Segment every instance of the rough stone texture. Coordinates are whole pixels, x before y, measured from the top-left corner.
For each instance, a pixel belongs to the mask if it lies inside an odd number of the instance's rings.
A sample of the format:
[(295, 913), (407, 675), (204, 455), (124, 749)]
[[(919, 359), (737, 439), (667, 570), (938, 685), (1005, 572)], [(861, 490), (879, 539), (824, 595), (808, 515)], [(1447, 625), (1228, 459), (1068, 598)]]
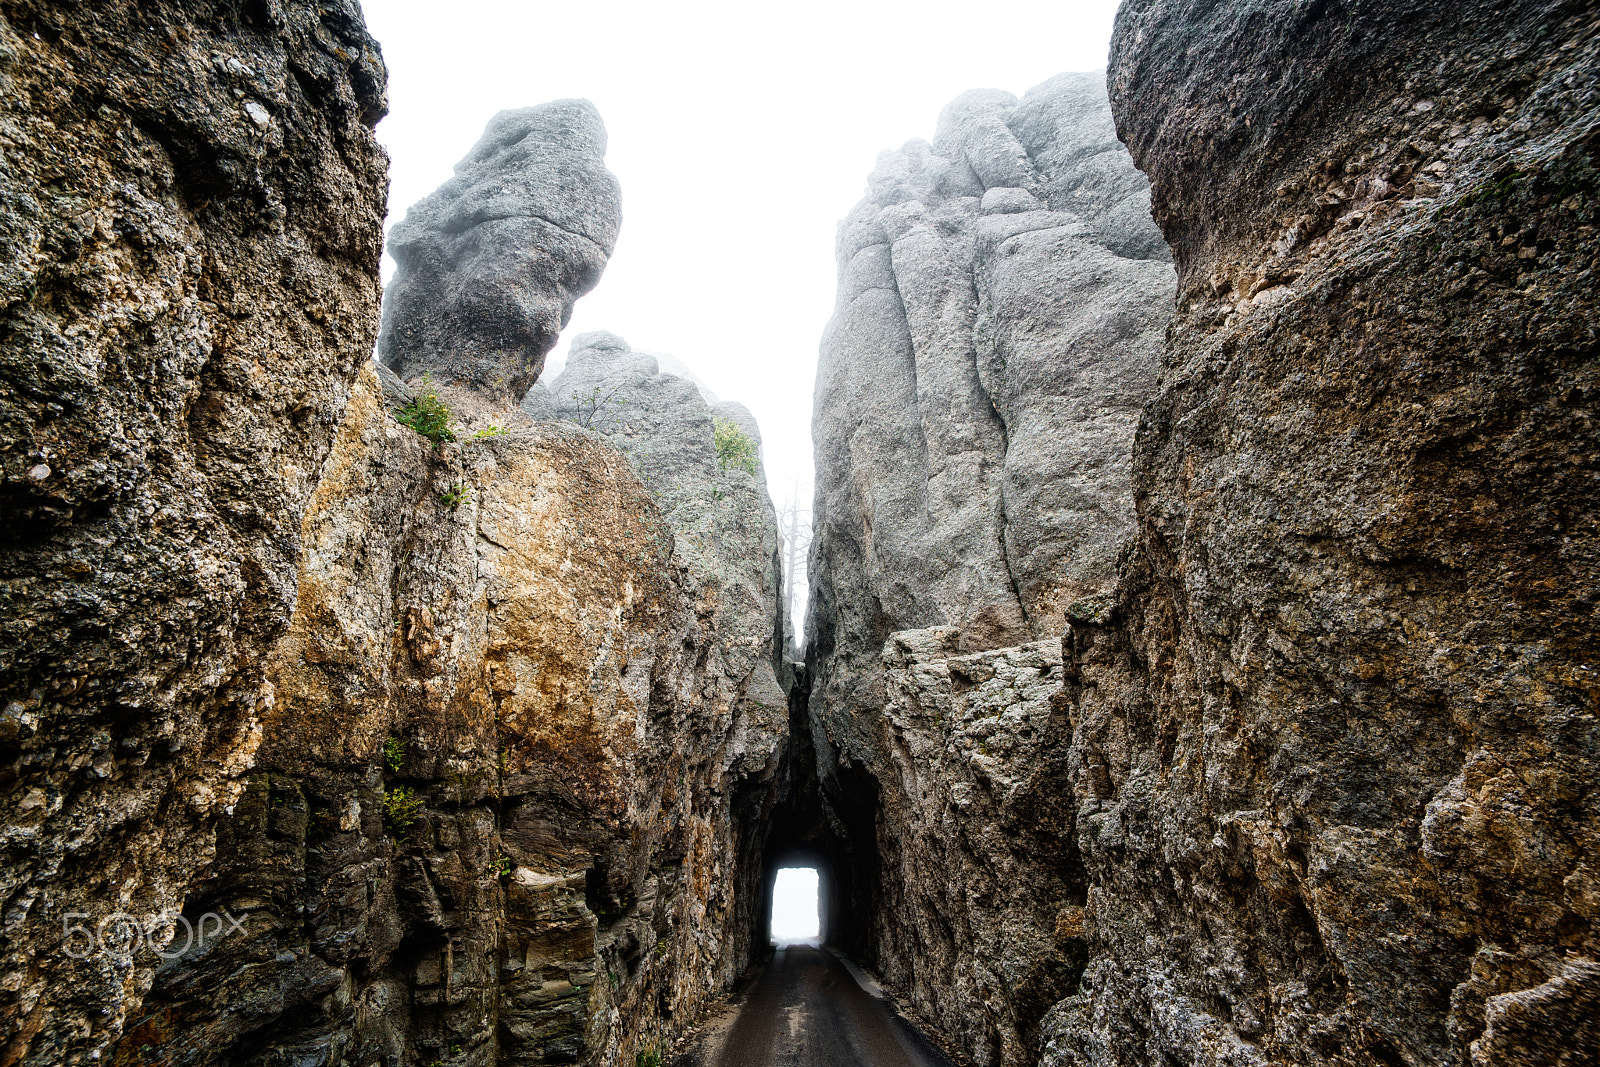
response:
[(273, 700), (263, 661), (294, 610), (301, 520), (357, 370), (369, 357), (374, 337), (386, 161), (370, 130), (385, 109), (385, 68), (353, 1), (315, 5), (176, 3), (135, 6), (0, 2), (0, 804), (7, 812), (0, 851), (3, 963), (0, 967), (0, 1062), (56, 1065), (99, 1055), (151, 982), (154, 956), (70, 958), (85, 948), (82, 934), (63, 941), (64, 922), (93, 924), (120, 910), (142, 919), (181, 906), (190, 879), (212, 859), (214, 821), (236, 798)]
[(879, 838), (885, 888), (872, 952), (885, 979), (932, 1026), (955, 1033), (962, 1048), (976, 1063), (1034, 1063), (1039, 1055), (1039, 1021), (1045, 1010), (1073, 989), (1084, 965), (1082, 873), (1072, 838), (1072, 807), (1061, 799), (1068, 771), (1070, 725), (1065, 725), (1059, 640), (964, 655), (958, 653), (960, 630), (946, 627), (892, 634), (883, 651), (887, 691), (877, 765), (886, 769), (883, 820), (897, 831)]
[(943, 111), (934, 144), (918, 141), (880, 156), (865, 199), (840, 226), (838, 305), (823, 341), (812, 427), (817, 455), (810, 600), (811, 734), (827, 807), (827, 849), (839, 849), (837, 913), (858, 926), (834, 934), (891, 975), (917, 976), (945, 1005), (961, 1003), (990, 1020), (970, 1047), (1020, 1062), (1041, 1008), (974, 1007), (979, 981), (951, 971), (960, 952), (920, 966), (898, 953), (916, 941), (909, 917), (884, 905), (902, 894), (894, 851), (921, 847), (922, 834), (908, 823), (916, 806), (897, 794), (899, 776), (885, 763), (883, 646), (892, 631), (955, 626), (959, 652), (1008, 647), (1060, 635), (1064, 604), (1111, 585), (1118, 549), (1133, 528), (1129, 459), (1138, 410), (1155, 387), (1162, 327), (1170, 314), (1174, 279), (1166, 248), (1148, 215), (1148, 184), (1115, 136), (1101, 74), (1063, 74), (1017, 98), (994, 90), (966, 93)]
[(1050, 1064), (1574, 1064), (1600, 1061), (1596, 856), (1600, 851), (1600, 739), (1593, 591), (1600, 587), (1600, 376), (1595, 299), (1600, 28), (1593, 5), (1388, 2), (1272, 6), (1133, 0), (1119, 13), (1110, 82), (1119, 128), (1153, 183), (1155, 213), (1175, 251), (1181, 286), (1162, 391), (1144, 414), (1134, 458), (1139, 531), (1117, 593), (1074, 622), (1066, 650), (1076, 732), (1078, 836), (1091, 881), (1086, 918), (1091, 958), (1080, 992), (1052, 1012)]
[(615, 245), (621, 221), (620, 194), (616, 180), (604, 166), (606, 132), (597, 110), (586, 100), (562, 100), (498, 114), (489, 122), (480, 141), (456, 167), (456, 176), (418, 203), (392, 229), (387, 247), (397, 266), (384, 300), (378, 351), (381, 360), (406, 380), (430, 370), (439, 381), (471, 384), (484, 393), (518, 401), (538, 377), (577, 299), (594, 288)]
[(823, 600), (818, 621), (873, 662), (889, 630), (947, 623), (968, 630), (968, 648), (995, 647), (1058, 632), (1061, 605), (1110, 582), (1115, 554), (1132, 523), (1126, 455), (1138, 409), (1153, 387), (1162, 325), (1170, 309), (1173, 271), (1147, 213), (1147, 184), (1116, 139), (1100, 75), (1064, 74), (1031, 90), (1022, 101), (994, 90), (966, 93), (943, 111), (934, 145), (919, 140), (880, 156), (864, 199), (839, 227), (839, 301), (823, 341), (813, 420), (818, 453), (817, 513)]
[[(463, 374), (435, 386), (457, 414), (457, 442), (435, 445), (394, 421), (394, 413), (427, 388), (369, 363), (377, 322), (384, 159), (369, 130), (383, 111), (383, 66), (354, 5), (142, 5), (138, 10), (0, 3), (0, 288), (0, 466), (5, 525), (0, 532), (0, 788), (5, 798), (0, 1064), (632, 1064), (664, 1045), (747, 964), (760, 928), (764, 839), (786, 738), (774, 524), (757, 476), (719, 471), (704, 400), (692, 394), (705, 434), (647, 443), (657, 468), (701, 479), (658, 504), (622, 453), (597, 433), (520, 414), (512, 387)], [(545, 345), (604, 257), (499, 215), (472, 230), (454, 262), (485, 280), (521, 272), (520, 299)], [(506, 130), (578, 128), (515, 179), (524, 193), (566, 188), (572, 202), (542, 206), (559, 223), (616, 218), (592, 108), (559, 104), (497, 119), (479, 156), (500, 161)], [(84, 954), (82, 926), (119, 936), (118, 911), (152, 924), (152, 943)], [(463, 182), (452, 218), (501, 210), (482, 184)], [(561, 173), (563, 151), (611, 200)]]
[[(745, 614), (730, 586), (767, 584), (768, 554), (721, 559), (724, 581), (674, 557), (674, 532), (623, 456), (600, 437), (564, 422), (501, 421), (505, 435), (471, 437), (487, 423), (468, 419), (457, 443), (435, 448), (388, 417), (375, 374), (361, 379), (305, 520), (300, 600), (291, 629), (273, 657), (277, 700), (253, 775), (210, 875), (188, 906), (244, 916), (249, 935), (222, 940), (167, 967), (118, 1050), (133, 1063), (147, 1045), (177, 1063), (633, 1063), (640, 1053), (662, 1046), (747, 964), (758, 917), (746, 902), (760, 879), (761, 832), (786, 728), (784, 698), (773, 677), (775, 591)], [(421, 801), (413, 827), (386, 822), (383, 803), (407, 788)], [(455, 409), (471, 407), (471, 395), (442, 390)]]

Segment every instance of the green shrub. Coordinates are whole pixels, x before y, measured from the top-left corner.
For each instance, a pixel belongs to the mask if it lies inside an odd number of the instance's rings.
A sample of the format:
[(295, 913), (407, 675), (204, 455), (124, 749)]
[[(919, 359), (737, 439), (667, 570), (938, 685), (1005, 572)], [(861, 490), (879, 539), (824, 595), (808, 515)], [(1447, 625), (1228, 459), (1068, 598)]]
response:
[(729, 420), (715, 419), (714, 424), (714, 441), (720, 466), (725, 471), (732, 467), (741, 469), (753, 476), (757, 473), (758, 456), (755, 442), (743, 432), (737, 424)]
[(383, 747), (383, 754), (385, 762), (392, 773), (399, 773), (403, 764), (406, 746), (406, 742), (402, 739), (394, 737), (390, 737), (385, 740)]
[(504, 427), (496, 425), (492, 425), (487, 427), (473, 432), (469, 437), (470, 440), (477, 440), (502, 436), (506, 435), (507, 431)]
[(433, 441), (436, 446), (443, 442), (457, 440), (451, 426), (453, 412), (438, 396), (432, 387), (430, 378), (425, 374), (422, 385), (423, 391), (410, 403), (403, 407), (396, 417), (397, 421)]
[(446, 506), (452, 511), (456, 510), (461, 504), (470, 500), (470, 489), (464, 483), (456, 482), (447, 490), (440, 494), (441, 503)]
[(415, 822), (423, 803), (410, 787), (401, 786), (385, 791), (383, 804), (385, 823), (391, 832), (398, 836), (407, 832)]
[(637, 1067), (661, 1067), (662, 1059), (660, 1051), (652, 1045), (638, 1053), (636, 1060)]

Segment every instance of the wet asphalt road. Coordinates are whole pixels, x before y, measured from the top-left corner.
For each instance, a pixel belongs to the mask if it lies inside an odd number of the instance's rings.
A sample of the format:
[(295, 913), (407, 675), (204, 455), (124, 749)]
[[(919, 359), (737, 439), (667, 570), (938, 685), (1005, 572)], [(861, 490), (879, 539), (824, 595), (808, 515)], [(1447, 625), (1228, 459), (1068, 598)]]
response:
[(827, 950), (806, 946), (779, 947), (770, 963), (744, 995), (737, 996), (710, 1020), (691, 1049), (673, 1067), (950, 1067), (950, 1062), (881, 997), (865, 991), (838, 957)]

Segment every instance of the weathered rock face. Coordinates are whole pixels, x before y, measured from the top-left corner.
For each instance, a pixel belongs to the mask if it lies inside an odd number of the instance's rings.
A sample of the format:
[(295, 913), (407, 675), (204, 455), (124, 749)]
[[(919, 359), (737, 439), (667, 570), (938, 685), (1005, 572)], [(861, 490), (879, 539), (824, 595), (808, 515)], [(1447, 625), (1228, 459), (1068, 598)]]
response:
[[(360, 382), (305, 523), (306, 552), (295, 622), (273, 660), (277, 701), (250, 787), (227, 828), (219, 862), (188, 907), (241, 916), (248, 931), (169, 964), (120, 1048), (129, 1055), (153, 1045), (186, 1062), (254, 1062), (255, 1049), (322, 1062), (627, 1063), (665, 1043), (747, 964), (757, 923), (749, 889), (759, 883), (762, 816), (769, 806), (787, 721), (772, 667), (774, 591), (748, 616), (718, 607), (776, 582), (764, 574), (772, 553), (720, 559), (721, 573), (702, 572), (674, 557), (674, 541), (696, 531), (672, 528), (619, 451), (569, 422), (502, 418), (503, 435), (472, 437), (489, 423), (469, 418), (458, 442), (437, 448), (388, 417), (371, 374)], [(727, 490), (763, 515), (751, 480)], [(472, 407), (472, 395), (441, 390), (457, 411)]]
[(1145, 412), (1134, 460), (1140, 530), (1119, 589), (1096, 620), (1075, 621), (1067, 650), (1077, 761), (1078, 836), (1091, 880), (1086, 920), (1091, 958), (1080, 993), (1051, 1014), (1052, 1063), (1553, 1064), (1600, 1058), (1594, 856), (1600, 843), (1600, 736), (1593, 592), (1600, 584), (1596, 336), (1596, 103), (1600, 98), (1600, 30), (1593, 7), (1543, 3), (1377, 3), (1290, 9), (1134, 0), (1119, 13), (1110, 83), (1119, 128), (1153, 183), (1155, 213), (1175, 251), (1182, 286), (1162, 391)]
[(469, 383), (482, 393), (518, 400), (537, 379), (577, 299), (594, 288), (614, 247), (621, 222), (619, 187), (604, 164), (606, 133), (598, 111), (586, 100), (562, 100), (495, 115), (477, 145), (456, 167), (456, 176), (411, 208), (391, 232), (388, 247), (398, 266), (385, 297), (378, 356), (404, 379), (429, 371), (442, 381)]
[[(1148, 217), (1148, 184), (1116, 140), (1101, 75), (1061, 74), (1018, 100), (1006, 93), (968, 92), (944, 110), (934, 144), (883, 154), (870, 180), (870, 195), (840, 227), (840, 292), (819, 367), (813, 432), (818, 452), (810, 618), (811, 715), (823, 788), (847, 881), (835, 911), (862, 919), (860, 928), (834, 931), (934, 1020), (971, 1018), (966, 1050), (983, 1062), (1027, 1063), (1037, 1047), (1037, 1020), (1057, 996), (1071, 953), (1053, 942), (1062, 875), (1051, 865), (1004, 860), (1006, 841), (1028, 825), (1046, 774), (1065, 779), (1054, 757), (1022, 762), (998, 785), (963, 757), (915, 771), (903, 748), (893, 632), (938, 626), (938, 658), (1056, 638), (1065, 602), (1108, 588), (1119, 547), (1132, 531), (1129, 459), (1137, 411), (1154, 388), (1162, 328), (1170, 314), (1174, 275), (1165, 245)], [(918, 888), (910, 879), (938, 869), (938, 882), (970, 888), (969, 900), (1007, 882), (970, 915), (961, 889)], [(944, 743), (939, 729), (921, 735), (917, 750), (931, 753)], [(1017, 935), (1002, 951), (991, 918)], [(1027, 852), (1033, 829), (1022, 830), (1015, 847)]]
[(250, 788), (226, 829), (222, 857), (188, 906), (243, 917), (248, 933), (201, 947), (165, 969), (119, 1051), (162, 1047), (193, 1063), (285, 1060), (475, 1064), (630, 1063), (661, 1049), (746, 967), (760, 931), (764, 826), (777, 792), (788, 710), (777, 672), (780, 633), (775, 522), (759, 474), (719, 466), (707, 405), (688, 382), (663, 378), (626, 392), (627, 424), (582, 417), (537, 421), (492, 390), (428, 386), (456, 414), (455, 441), (434, 445), (389, 417), (418, 391), (379, 368), (361, 379), (305, 520), (299, 602), (291, 630), (271, 659), (276, 698)]
[(842, 629), (833, 646), (876, 654), (889, 630), (934, 624), (960, 626), (969, 648), (995, 647), (1058, 631), (1061, 603), (1107, 585), (1117, 549), (1132, 524), (1126, 456), (1138, 408), (1153, 387), (1162, 324), (1170, 309), (1172, 270), (1146, 211), (1148, 187), (1115, 137), (1100, 76), (1067, 74), (1032, 89), (1022, 101), (998, 92), (969, 92), (944, 110), (934, 146), (917, 140), (879, 158), (868, 196), (840, 226), (838, 305), (823, 342), (816, 397), (821, 584), (818, 624)]
[[(353, 5), (143, 8), (134, 19), (76, 8), (0, 4), (0, 87), (5, 109), (0, 426), (4, 500), (0, 749), (5, 761), (3, 1063), (631, 1063), (663, 1045), (747, 963), (759, 925), (765, 816), (773, 801), (788, 724), (779, 680), (776, 534), (758, 472), (721, 470), (704, 401), (683, 419), (663, 409), (676, 395), (639, 396), (656, 472), (688, 472), (653, 492), (605, 437), (564, 422), (537, 423), (515, 408), (516, 384), (484, 379), (484, 338), (512, 338), (506, 307), (541, 359), (573, 298), (591, 286), (615, 232), (615, 188), (599, 163), (600, 125), (587, 105), (555, 105), (500, 117), (457, 184), (427, 202), (444, 217), (423, 262), (443, 292), (505, 295), (476, 321), (457, 301), (413, 361), (397, 339), (385, 351), (403, 367), (440, 370), (457, 440), (430, 442), (393, 418), (415, 390), (369, 359), (376, 330), (384, 162), (369, 129), (383, 111), (383, 67)], [(444, 273), (440, 232), (473, 218)], [(593, 252), (567, 231), (594, 223)]]
[(1061, 642), (1053, 640), (965, 655), (959, 653), (960, 630), (946, 627), (892, 634), (883, 652), (888, 692), (883, 721), (888, 739), (881, 819), (893, 832), (879, 836), (883, 911), (894, 919), (877, 924), (872, 951), (885, 979), (921, 1017), (941, 1029), (956, 1030), (974, 1062), (1033, 1063), (1038, 1057), (1040, 1017), (1074, 987), (1084, 965), (1082, 932), (1083, 876), (1072, 838), (1072, 808), (1061, 801), (1069, 771), (1069, 734), (1062, 698)]
[(264, 660), (295, 609), (301, 522), (354, 378), (374, 342), (386, 161), (370, 130), (385, 109), (385, 70), (353, 2), (316, 5), (134, 5), (0, 4), (0, 491), (0, 802), (8, 813), (0, 862), (5, 957), (0, 989), (0, 1060), (59, 1065), (101, 1053), (152, 980), (153, 955), (88, 952), (87, 937), (64, 926), (94, 925), (119, 910), (141, 920), (181, 906), (190, 879), (212, 859), (214, 820), (234, 802), (273, 700)]

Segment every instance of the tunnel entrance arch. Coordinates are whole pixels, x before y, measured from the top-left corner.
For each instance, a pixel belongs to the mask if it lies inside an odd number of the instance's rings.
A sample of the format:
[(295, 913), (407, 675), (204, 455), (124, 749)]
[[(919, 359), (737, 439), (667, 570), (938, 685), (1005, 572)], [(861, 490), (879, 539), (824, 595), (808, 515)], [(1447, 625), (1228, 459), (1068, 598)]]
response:
[[(769, 855), (764, 885), (767, 942), (773, 946), (810, 940), (820, 944), (829, 943), (831, 930), (833, 873), (831, 858), (823, 850), (811, 847), (792, 847), (780, 849)], [(780, 921), (784, 914), (779, 909), (786, 902), (778, 896), (780, 875), (803, 871), (815, 872), (815, 934), (810, 937), (788, 936)]]

